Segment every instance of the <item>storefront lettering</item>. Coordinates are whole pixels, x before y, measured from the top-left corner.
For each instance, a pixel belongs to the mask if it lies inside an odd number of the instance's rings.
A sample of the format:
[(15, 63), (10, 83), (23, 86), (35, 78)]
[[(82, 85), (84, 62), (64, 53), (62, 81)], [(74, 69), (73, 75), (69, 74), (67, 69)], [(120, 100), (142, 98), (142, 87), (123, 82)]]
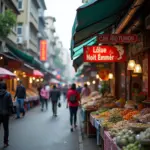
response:
[(106, 48), (94, 47), (93, 48), (93, 53), (107, 53), (107, 49)]
[(125, 47), (121, 46), (115, 45), (117, 46), (85, 46), (84, 49), (84, 54), (83, 56), (84, 62), (121, 62), (125, 61), (126, 58), (124, 48)]
[(92, 61), (93, 60), (97, 60), (96, 55), (89, 55), (89, 54), (86, 56), (87, 60)]
[(98, 54), (98, 60), (114, 60), (114, 56), (110, 55), (111, 56), (101, 56), (101, 54)]
[(101, 34), (103, 35), (99, 35), (98, 38), (98, 42), (101, 43), (134, 43), (138, 42), (138, 36), (135, 34)]

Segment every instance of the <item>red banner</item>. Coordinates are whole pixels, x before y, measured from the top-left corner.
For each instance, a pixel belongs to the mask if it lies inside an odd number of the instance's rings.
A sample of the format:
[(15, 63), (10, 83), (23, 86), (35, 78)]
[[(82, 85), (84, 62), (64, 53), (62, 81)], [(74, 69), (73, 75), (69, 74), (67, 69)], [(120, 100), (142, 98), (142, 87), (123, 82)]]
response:
[(107, 44), (112, 43), (135, 43), (139, 41), (138, 38), (139, 37), (135, 34), (101, 34), (103, 35), (98, 35), (97, 39), (98, 43), (106, 43), (104, 44), (109, 43)]
[(41, 40), (40, 43), (40, 60), (42, 61), (46, 61), (47, 59), (47, 41), (45, 40)]
[(124, 47), (120, 45), (110, 46), (106, 46), (107, 45), (103, 46), (85, 46), (84, 48), (84, 52), (83, 56), (84, 58), (84, 62), (124, 62), (126, 60), (126, 56)]

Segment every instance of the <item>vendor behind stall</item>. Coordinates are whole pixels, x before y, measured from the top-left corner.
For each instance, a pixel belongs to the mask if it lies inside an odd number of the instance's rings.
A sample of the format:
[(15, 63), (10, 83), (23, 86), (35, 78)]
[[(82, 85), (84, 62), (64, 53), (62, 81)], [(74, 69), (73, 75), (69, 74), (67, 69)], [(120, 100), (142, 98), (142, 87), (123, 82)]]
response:
[(84, 84), (84, 88), (83, 88), (81, 93), (81, 97), (86, 97), (90, 95), (91, 93), (91, 91), (87, 84)]

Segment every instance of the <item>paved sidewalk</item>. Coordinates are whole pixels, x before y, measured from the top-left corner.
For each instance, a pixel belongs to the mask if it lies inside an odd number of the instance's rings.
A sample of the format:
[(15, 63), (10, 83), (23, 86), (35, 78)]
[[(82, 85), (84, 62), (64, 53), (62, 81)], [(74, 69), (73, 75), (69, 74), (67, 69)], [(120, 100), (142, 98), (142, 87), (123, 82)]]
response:
[[(58, 108), (58, 118), (52, 117), (51, 106), (49, 106), (49, 110), (47, 111), (41, 112), (39, 107), (33, 109), (26, 114), (25, 118), (18, 120), (11, 119), (10, 124), (10, 136), (9, 141), (10, 139), (10, 146), (5, 150), (77, 150), (79, 149), (78, 136), (78, 131), (76, 131), (72, 133), (70, 132), (69, 119), (69, 113), (67, 108), (66, 110), (66, 106), (65, 104), (60, 108)], [(1, 146), (2, 146), (3, 139), (2, 134), (3, 136), (3, 130), (0, 130), (0, 150), (2, 150)]]
[(90, 138), (88, 138), (84, 132), (84, 128), (80, 112), (79, 113), (79, 122), (80, 126), (79, 131), (79, 141), (80, 145), (79, 149), (82, 150), (101, 150), (99, 146), (97, 146), (96, 141), (96, 137)]

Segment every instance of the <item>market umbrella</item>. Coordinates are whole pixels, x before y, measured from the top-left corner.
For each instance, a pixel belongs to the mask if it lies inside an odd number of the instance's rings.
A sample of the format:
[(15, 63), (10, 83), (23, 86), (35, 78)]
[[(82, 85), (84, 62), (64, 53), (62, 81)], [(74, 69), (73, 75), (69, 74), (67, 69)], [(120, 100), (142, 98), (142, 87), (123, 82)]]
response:
[(55, 84), (57, 84), (61, 82), (55, 79), (51, 79), (50, 82), (50, 83)]
[(44, 74), (38, 70), (33, 70), (33, 75), (31, 76), (35, 77), (40, 78), (44, 77)]
[(8, 70), (4, 68), (2, 68), (0, 66), (0, 79), (9, 79), (16, 78), (16, 75), (14, 74)]

